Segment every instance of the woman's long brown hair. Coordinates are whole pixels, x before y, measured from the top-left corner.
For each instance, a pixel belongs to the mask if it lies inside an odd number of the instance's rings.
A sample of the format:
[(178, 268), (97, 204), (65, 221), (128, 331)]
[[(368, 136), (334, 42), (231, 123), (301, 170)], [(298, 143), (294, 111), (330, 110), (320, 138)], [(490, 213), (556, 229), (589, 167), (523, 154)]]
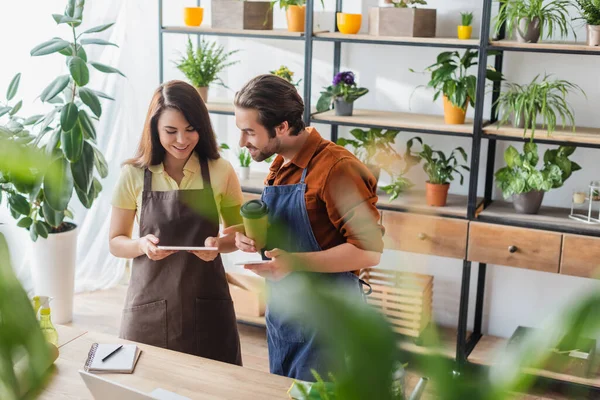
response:
[(169, 108), (180, 111), (199, 136), (199, 140), (194, 150), (201, 159), (216, 159), (220, 158), (217, 142), (210, 120), (208, 111), (204, 102), (194, 87), (182, 81), (174, 80), (165, 83), (156, 89), (151, 101), (145, 122), (142, 134), (135, 157), (124, 162), (124, 164), (130, 164), (140, 168), (146, 168), (151, 165), (156, 165), (162, 163), (166, 152), (160, 142), (158, 130), (158, 121), (162, 112)]

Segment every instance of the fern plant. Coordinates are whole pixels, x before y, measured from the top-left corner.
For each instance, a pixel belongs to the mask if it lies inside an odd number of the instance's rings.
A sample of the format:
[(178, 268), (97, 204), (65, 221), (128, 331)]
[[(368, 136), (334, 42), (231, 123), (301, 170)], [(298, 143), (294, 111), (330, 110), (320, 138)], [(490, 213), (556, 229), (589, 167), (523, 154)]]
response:
[(575, 0), (580, 10), (581, 16), (582, 17), (574, 19), (581, 19), (585, 20), (588, 25), (596, 26), (600, 25), (600, 0)]
[(224, 47), (219, 45), (215, 42), (210, 42), (202, 39), (198, 48), (194, 51), (191, 40), (188, 36), (188, 42), (185, 56), (180, 59), (177, 67), (195, 87), (208, 87), (210, 84), (215, 83), (223, 87), (227, 87), (218, 75), (228, 67), (237, 63), (240, 61), (228, 61), (231, 56), (240, 50), (226, 52)]
[(568, 9), (570, 5), (569, 0), (555, 0), (546, 2), (543, 0), (505, 0), (501, 2), (498, 14), (495, 18), (495, 34), (497, 35), (500, 31), (501, 27), (505, 24), (508, 38), (511, 38), (514, 31), (519, 25), (521, 19), (526, 19), (530, 22), (539, 19), (540, 33), (540, 37), (544, 38), (544, 33), (549, 39), (557, 30), (561, 38), (566, 37), (570, 29), (574, 33), (572, 28), (569, 23), (570, 18)]

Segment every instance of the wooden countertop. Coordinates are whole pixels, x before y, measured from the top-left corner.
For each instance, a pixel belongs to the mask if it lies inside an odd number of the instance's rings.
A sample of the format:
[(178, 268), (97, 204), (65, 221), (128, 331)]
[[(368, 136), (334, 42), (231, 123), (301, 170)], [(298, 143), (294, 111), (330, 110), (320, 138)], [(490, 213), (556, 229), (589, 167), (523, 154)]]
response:
[[(213, 399), (217, 398), (238, 399), (288, 399), (287, 392), (293, 381), (291, 379), (245, 368), (142, 344), (137, 344), (143, 351), (133, 374), (102, 374), (102, 377), (148, 393), (157, 388), (162, 388), (193, 399)], [(60, 336), (69, 340), (60, 347), (60, 354), (55, 364), (51, 380), (41, 394), (39, 399), (93, 399), (78, 372), (83, 367), (92, 343), (132, 343), (114, 336), (92, 332), (84, 332), (70, 327), (56, 326)]]

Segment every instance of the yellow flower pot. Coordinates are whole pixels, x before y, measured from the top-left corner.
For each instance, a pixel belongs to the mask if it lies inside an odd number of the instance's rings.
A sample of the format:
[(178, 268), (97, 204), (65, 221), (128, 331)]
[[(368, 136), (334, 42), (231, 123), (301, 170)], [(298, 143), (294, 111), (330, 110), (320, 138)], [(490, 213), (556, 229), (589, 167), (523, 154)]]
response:
[(463, 109), (452, 104), (450, 100), (445, 96), (443, 96), (444, 110), (444, 119), (446, 124), (464, 124), (466, 115), (466, 110), (468, 106), (468, 99), (467, 104), (464, 109)]
[(203, 8), (199, 7), (185, 7), (184, 10), (184, 22), (186, 26), (200, 26), (203, 20)]
[(465, 26), (461, 25), (457, 27), (458, 37), (459, 39), (464, 40), (470, 39), (472, 34), (472, 26)]
[(355, 34), (359, 32), (361, 26), (362, 18), (362, 14), (337, 13), (336, 18), (337, 16), (337, 26), (339, 31), (344, 34)]
[(304, 32), (305, 20), (305, 14), (306, 10), (305, 5), (300, 6), (292, 5), (287, 7), (286, 14), (287, 21), (288, 27), (288, 31), (293, 32)]

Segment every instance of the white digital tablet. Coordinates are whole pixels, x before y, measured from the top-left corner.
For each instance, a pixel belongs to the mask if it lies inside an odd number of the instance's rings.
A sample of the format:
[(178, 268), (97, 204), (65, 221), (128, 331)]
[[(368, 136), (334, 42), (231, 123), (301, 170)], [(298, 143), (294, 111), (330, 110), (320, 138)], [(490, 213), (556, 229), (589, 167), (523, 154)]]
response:
[(272, 260), (249, 260), (247, 261), (243, 261), (237, 262), (233, 265), (243, 266), (244, 265), (249, 265), (264, 264), (269, 262)]
[(216, 247), (203, 247), (181, 246), (160, 246), (160, 245), (156, 247), (161, 250), (165, 250), (186, 251), (216, 251), (219, 249)]

